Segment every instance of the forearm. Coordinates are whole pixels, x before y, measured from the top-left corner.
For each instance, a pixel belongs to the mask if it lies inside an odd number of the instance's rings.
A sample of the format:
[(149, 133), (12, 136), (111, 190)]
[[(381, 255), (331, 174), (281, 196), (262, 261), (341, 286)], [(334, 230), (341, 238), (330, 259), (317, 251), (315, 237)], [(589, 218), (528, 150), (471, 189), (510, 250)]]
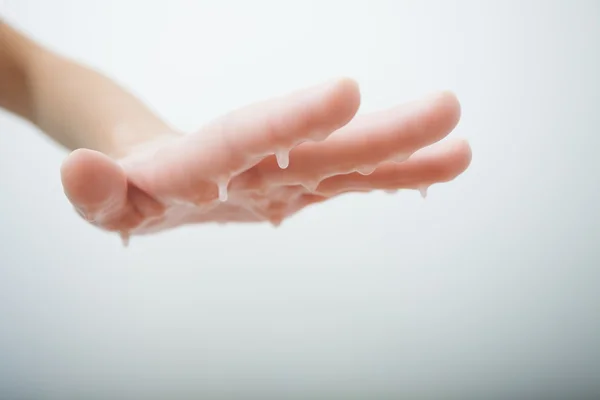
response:
[(134, 146), (138, 143), (169, 131), (169, 127), (157, 117), (140, 101), (108, 78), (99, 73), (49, 51), (43, 48), (0, 21), (0, 105), (30, 121), (59, 143), (70, 149), (87, 148), (118, 155), (119, 151)]
[(27, 67), (34, 56), (33, 54), (36, 50), (35, 45), (22, 36), (16, 33), (0, 20), (0, 107), (4, 108), (24, 118), (31, 120), (33, 113), (31, 106), (29, 89), (27, 79)]

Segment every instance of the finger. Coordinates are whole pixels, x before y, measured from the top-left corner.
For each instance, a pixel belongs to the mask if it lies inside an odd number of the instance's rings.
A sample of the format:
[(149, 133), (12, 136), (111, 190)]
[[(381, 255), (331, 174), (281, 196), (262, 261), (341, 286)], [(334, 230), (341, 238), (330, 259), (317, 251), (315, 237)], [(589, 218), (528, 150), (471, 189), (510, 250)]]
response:
[(132, 204), (135, 209), (145, 218), (152, 218), (160, 216), (164, 214), (165, 210), (165, 206), (157, 201), (153, 198), (144, 192), (140, 189), (133, 185), (129, 184), (128, 187), (128, 199)]
[[(256, 163), (256, 159), (287, 150), (304, 141), (324, 138), (351, 120), (359, 108), (360, 96), (357, 84), (349, 79), (341, 79), (330, 83), (252, 105), (233, 112), (215, 121), (196, 135), (189, 135), (179, 145), (186, 148), (190, 158), (196, 165), (202, 164), (204, 170), (224, 171), (247, 167), (250, 162)], [(281, 164), (285, 167), (287, 163), (283, 160)]]
[(349, 191), (358, 191), (384, 189), (389, 190), (408, 188), (423, 190), (436, 183), (447, 182), (453, 180), (467, 169), (471, 161), (471, 148), (465, 140), (455, 140), (450, 142), (437, 144), (417, 152), (406, 162), (400, 163), (386, 162), (376, 169), (371, 175), (367, 176), (356, 173), (331, 177), (321, 182), (316, 190), (318, 194), (330, 196)]
[(87, 220), (96, 221), (110, 214), (114, 214), (125, 206), (127, 199), (127, 179), (125, 174), (118, 164), (104, 154), (92, 150), (80, 149), (71, 153), (64, 162), (61, 169), (61, 177), (64, 190), (66, 195), (73, 205)]
[(234, 154), (260, 157), (280, 152), (286, 152), (297, 144), (309, 140), (323, 140), (333, 132), (348, 123), (357, 112), (360, 102), (360, 95), (357, 83), (351, 79), (343, 78), (315, 87), (296, 92), (283, 97), (271, 99), (236, 111), (222, 118), (219, 124), (222, 136), (229, 152)]
[[(287, 150), (304, 141), (322, 139), (351, 120), (359, 107), (360, 95), (357, 84), (349, 79), (340, 79), (331, 83), (267, 101), (238, 110), (219, 119), (197, 134), (187, 136), (165, 147), (148, 157), (146, 161), (129, 171), (134, 182), (145, 191), (155, 194), (160, 198), (173, 198), (180, 201), (207, 201), (207, 197), (214, 199), (217, 195), (225, 201), (228, 181), (234, 176), (258, 163), (266, 156), (272, 156), (277, 152), (280, 166), (287, 167)], [(152, 173), (137, 173), (148, 168)]]
[(128, 184), (127, 178), (121, 167), (106, 155), (92, 150), (80, 149), (70, 154), (64, 162), (61, 169), (61, 176), (64, 189), (66, 195), (80, 215), (90, 222), (107, 230), (128, 232), (132, 230), (147, 218), (161, 215), (164, 211), (164, 207), (142, 191)]
[(453, 130), (460, 118), (460, 105), (453, 93), (443, 92), (422, 100), (388, 110), (356, 118), (350, 123), (329, 137), (326, 141), (318, 143), (304, 143), (291, 152), (292, 163), (287, 170), (282, 171), (270, 160), (266, 160), (257, 166), (258, 173), (265, 182), (284, 184), (298, 184), (316, 182), (328, 177), (339, 174), (346, 174), (357, 170), (366, 174), (372, 172), (378, 164), (387, 160), (403, 161), (416, 151), (441, 140)]

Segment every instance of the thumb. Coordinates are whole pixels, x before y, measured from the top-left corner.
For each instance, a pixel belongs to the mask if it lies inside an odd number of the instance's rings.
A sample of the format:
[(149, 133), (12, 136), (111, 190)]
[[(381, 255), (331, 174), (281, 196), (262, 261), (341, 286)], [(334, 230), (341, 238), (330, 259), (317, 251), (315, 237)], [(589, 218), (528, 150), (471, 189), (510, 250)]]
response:
[(61, 168), (61, 178), (65, 194), (76, 209), (87, 221), (100, 221), (115, 213), (117, 213), (124, 208), (127, 202), (127, 178), (125, 172), (117, 163), (107, 156), (99, 152), (86, 149), (80, 149), (72, 152), (65, 160)]

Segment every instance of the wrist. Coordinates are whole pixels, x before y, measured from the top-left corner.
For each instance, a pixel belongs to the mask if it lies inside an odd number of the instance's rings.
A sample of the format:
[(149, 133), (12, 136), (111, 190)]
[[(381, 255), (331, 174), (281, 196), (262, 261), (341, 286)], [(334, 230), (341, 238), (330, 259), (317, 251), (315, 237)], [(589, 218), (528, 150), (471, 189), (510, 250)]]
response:
[(149, 141), (173, 131), (170, 127), (136, 97), (110, 78), (91, 68), (45, 49), (37, 53), (30, 66), (31, 97), (34, 111), (33, 122), (44, 132), (69, 149), (86, 148), (99, 151), (112, 157), (119, 158), (127, 154), (141, 143)]

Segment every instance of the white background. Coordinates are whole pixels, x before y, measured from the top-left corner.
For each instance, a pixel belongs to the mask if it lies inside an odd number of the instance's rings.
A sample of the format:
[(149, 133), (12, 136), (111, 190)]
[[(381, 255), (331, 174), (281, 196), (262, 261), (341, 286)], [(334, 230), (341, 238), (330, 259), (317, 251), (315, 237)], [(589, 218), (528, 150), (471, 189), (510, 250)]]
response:
[(457, 92), (464, 115), (453, 135), (468, 138), (474, 151), (470, 170), (451, 184), (433, 186), (425, 202), (413, 191), (347, 196), (309, 209), (275, 229), (268, 226), (196, 226), (134, 240), (129, 249), (122, 248), (117, 237), (89, 227), (76, 216), (62, 193), (58, 169), (67, 153), (29, 125), (5, 113), (0, 114), (0, 393), (64, 398), (73, 395), (123, 398), (125, 394), (177, 398), (188, 395), (280, 393), (397, 394), (431, 396), (462, 392), (589, 391), (600, 388), (600, 314), (600, 196), (598, 140), (600, 121), (600, 3), (593, 1), (311, 1), (5, 0), (4, 11), (15, 25), (45, 45), (103, 71), (129, 88), (175, 125), (190, 132), (232, 108), (343, 74), (357, 78), (363, 91), (362, 113), (388, 107), (442, 88)]

